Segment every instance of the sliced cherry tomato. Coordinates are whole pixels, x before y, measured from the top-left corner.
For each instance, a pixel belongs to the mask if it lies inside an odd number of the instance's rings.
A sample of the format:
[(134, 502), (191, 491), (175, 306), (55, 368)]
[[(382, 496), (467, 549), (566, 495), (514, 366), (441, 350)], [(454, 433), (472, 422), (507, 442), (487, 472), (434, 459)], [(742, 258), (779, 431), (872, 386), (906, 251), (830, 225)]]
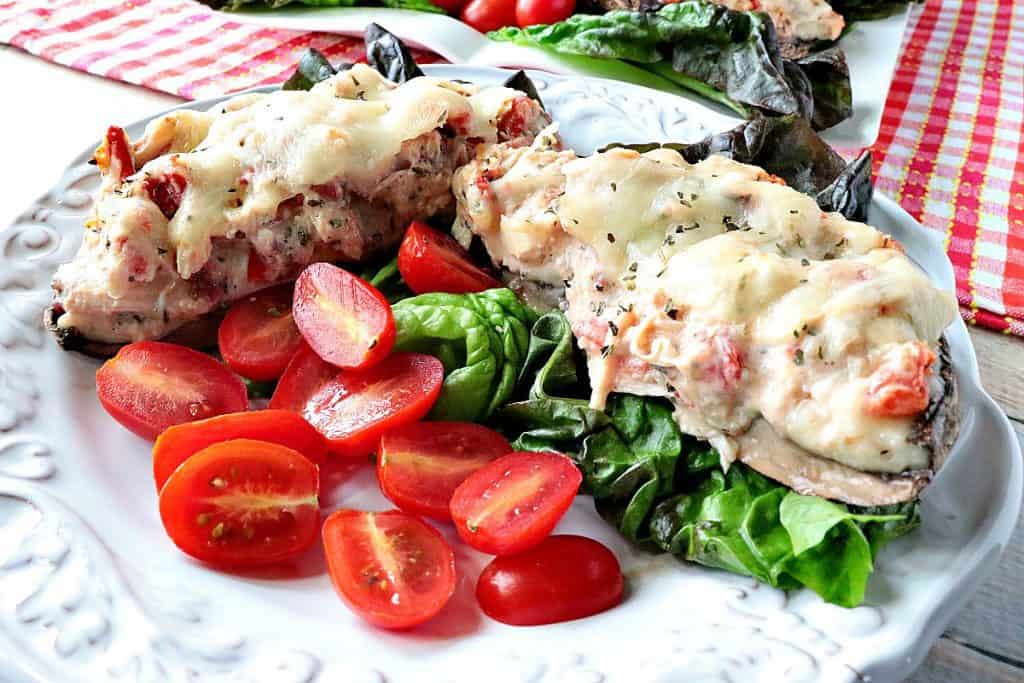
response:
[(471, 0), (463, 9), (460, 16), (461, 20), (483, 34), (503, 27), (516, 25), (516, 0)]
[(200, 421), (174, 426), (163, 432), (156, 440), (153, 450), (153, 472), (158, 492), (173, 472), (192, 455), (212, 444), (235, 439), (250, 439), (275, 443), (292, 448), (320, 467), (326, 460), (327, 446), (325, 438), (301, 416), (293, 412), (281, 410), (262, 410), (227, 414)]
[(481, 573), (476, 588), (477, 600), (486, 614), (503, 623), (522, 626), (548, 624), (578, 619), (605, 611), (621, 603), (624, 592), (624, 580), (618, 561), (612, 552), (596, 540), (574, 535), (556, 535), (547, 538), (534, 547), (519, 554), (495, 558)]
[(451, 519), (450, 501), (456, 488), (474, 471), (513, 450), (506, 439), (495, 431), (473, 423), (445, 422), (418, 422), (387, 431), (381, 438), (377, 461), (379, 483), (384, 494), (403, 510), (440, 519)]
[(574, 13), (576, 5), (575, 0), (516, 0), (516, 18), (519, 26), (523, 27), (540, 24), (551, 24), (565, 20)]
[(543, 540), (567, 511), (581, 483), (582, 475), (573, 462), (564, 455), (547, 452), (515, 452), (499, 458), (470, 475), (454, 492), (450, 506), (452, 517), (459, 535), (472, 547), (491, 554), (503, 555), (521, 552)]
[(454, 555), (452, 549), (438, 531), (418, 518), (397, 510), (377, 513), (352, 510), (339, 510), (326, 519), (323, 529), (323, 539), (329, 573), (336, 590), (344, 602), (363, 619), (379, 627), (393, 629), (410, 628), (428, 620), (441, 610), (454, 593), (456, 582)]
[(427, 414), (439, 395), (444, 375), (443, 365), (434, 357), (416, 353), (395, 353), (369, 370), (338, 370), (318, 357), (307, 346), (297, 353), (279, 382), (270, 403), (271, 408), (289, 410), (300, 413), (327, 438), (331, 452), (342, 457), (362, 457), (373, 451), (384, 431), (419, 420)]
[(500, 282), (472, 263), (468, 252), (453, 238), (418, 222), (413, 222), (408, 229), (399, 250), (397, 265), (404, 281), (417, 294), (432, 292), (464, 293), (481, 291), (504, 286)]
[(305, 339), (321, 358), (338, 367), (358, 369), (370, 367), (387, 357), (393, 346), (396, 334), (395, 324), (389, 302), (376, 288), (360, 278), (342, 269), (327, 263), (317, 263), (306, 268), (295, 283), (293, 313), (295, 322)]
[(279, 378), (290, 360), (302, 344), (303, 339), (293, 319), (292, 312), (292, 288), (288, 284), (258, 291), (234, 304), (225, 316), (218, 331), (218, 342), (220, 353), (230, 368), (248, 379), (266, 381)]
[(257, 566), (291, 559), (307, 549), (315, 540), (320, 521), (318, 467), (300, 453), (279, 444), (246, 439), (237, 439), (211, 445), (192, 456), (169, 477), (160, 494), (159, 505), (161, 519), (169, 536), (183, 552), (202, 561), (221, 567)]
[(179, 345), (152, 341), (146, 341), (126, 345), (96, 372), (97, 393), (101, 404), (114, 419), (141, 437), (152, 440), (168, 427), (232, 412), (245, 411), (248, 406), (247, 391), (241, 380), (223, 365), (207, 355)]

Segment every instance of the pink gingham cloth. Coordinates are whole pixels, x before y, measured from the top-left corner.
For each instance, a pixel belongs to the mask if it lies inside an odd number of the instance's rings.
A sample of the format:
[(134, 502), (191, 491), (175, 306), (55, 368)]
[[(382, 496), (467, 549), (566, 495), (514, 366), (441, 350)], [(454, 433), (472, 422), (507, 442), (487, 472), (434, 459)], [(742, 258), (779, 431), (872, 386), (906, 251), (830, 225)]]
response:
[[(0, 0), (0, 41), (65, 66), (191, 99), (204, 99), (254, 87), (280, 83), (291, 74), (300, 55), (310, 46), (319, 50), (334, 62), (364, 60), (363, 39), (326, 33), (290, 31), (247, 24), (188, 0)], [(438, 61), (435, 55), (417, 51), (417, 59), (422, 62)]]
[[(1010, 333), (1024, 335), (1024, 17), (1024, 2), (1017, 0), (930, 0), (913, 8), (900, 62), (887, 102), (879, 139), (874, 148), (878, 191), (892, 196), (925, 227), (944, 233), (957, 279), (957, 295), (966, 320)], [(299, 55), (308, 47), (316, 47), (334, 61), (363, 59), (361, 40), (328, 34), (296, 32), (248, 25), (188, 0), (0, 0), (0, 40), (59, 64), (196, 100), (283, 81), (292, 71)], [(421, 61), (435, 61), (437, 57), (419, 52)]]

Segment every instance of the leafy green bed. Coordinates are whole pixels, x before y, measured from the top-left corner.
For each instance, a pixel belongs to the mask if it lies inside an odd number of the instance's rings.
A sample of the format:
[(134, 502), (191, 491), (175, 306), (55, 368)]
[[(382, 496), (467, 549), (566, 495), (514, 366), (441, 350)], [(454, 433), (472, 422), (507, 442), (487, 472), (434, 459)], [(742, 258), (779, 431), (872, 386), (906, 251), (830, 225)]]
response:
[[(651, 552), (667, 552), (691, 562), (753, 577), (784, 590), (808, 587), (830, 602), (850, 608), (861, 603), (878, 553), (892, 539), (909, 532), (920, 523), (917, 502), (882, 508), (858, 508), (798, 494), (736, 462), (723, 472), (718, 454), (706, 443), (681, 434), (665, 400), (614, 393), (603, 412), (588, 407), (589, 386), (568, 320), (559, 311), (538, 315), (506, 288), (475, 294), (426, 294), (414, 297), (402, 281), (395, 260), (368, 265), (360, 274), (381, 290), (392, 304), (397, 328), (396, 348), (429, 352), (444, 362), (446, 378), (431, 418), (480, 421), (504, 432), (519, 450), (555, 450), (570, 455), (583, 472), (585, 492), (593, 496), (597, 511), (627, 538)], [(816, 197), (822, 208), (861, 218), (871, 197), (870, 155), (848, 165), (815, 134), (807, 120), (795, 117), (757, 120), (693, 144), (671, 145), (693, 163), (715, 153), (763, 166), (801, 191)], [(400, 82), (421, 74), (399, 40), (374, 24), (366, 33), (369, 64)], [(286, 87), (304, 90), (338, 71), (318, 52), (306, 53)], [(537, 94), (522, 72), (509, 79), (508, 86)]]
[(782, 57), (771, 20), (763, 13), (733, 11), (703, 0), (684, 0), (649, 12), (615, 10), (599, 15), (578, 14), (556, 24), (518, 28), (508, 27), (488, 34), (493, 39), (544, 49), (551, 52), (593, 59), (592, 66), (602, 72), (608, 60), (622, 60), (720, 103), (749, 118), (757, 111), (779, 116), (799, 114), (812, 121), (817, 129), (827, 128), (851, 116), (852, 100), (848, 70), (842, 50), (833, 47), (794, 61)]
[(680, 434), (667, 401), (624, 394), (613, 395), (604, 411), (592, 410), (584, 397), (589, 392), (576, 361), (577, 352), (568, 321), (560, 311), (538, 316), (518, 301), (509, 289), (496, 289), (477, 294), (427, 294), (401, 299), (394, 306), (398, 336), (397, 348), (429, 352), (443, 360), (447, 376), (432, 418), (481, 421), (504, 432), (519, 450), (555, 450), (570, 455), (584, 473), (584, 490), (593, 496), (598, 512), (627, 538), (650, 551), (670, 553), (688, 561), (749, 576), (786, 590), (807, 586), (830, 602), (849, 608), (861, 604), (876, 556), (888, 541), (913, 529), (920, 521), (917, 503), (881, 508), (858, 508), (798, 494), (737, 462), (723, 473), (718, 455), (708, 444)]
[[(684, 0), (668, 4), (652, 3), (641, 11), (589, 9), (597, 13), (578, 13), (556, 24), (505, 28), (489, 33), (491, 39), (540, 49), (560, 57), (569, 67), (585, 64), (591, 72), (676, 92), (682, 87), (721, 104), (746, 117), (799, 115), (810, 121), (816, 130), (826, 129), (852, 116), (852, 95), (849, 72), (843, 50), (832, 44), (814, 45), (812, 51), (801, 58), (789, 59), (782, 54), (771, 18), (765, 13), (734, 11), (705, 0)], [(428, 0), (200, 0), (213, 8), (233, 10), (254, 7), (277, 8), (291, 4), (328, 7), (381, 6), (431, 12), (443, 12)], [(901, 10), (909, 0), (834, 0), (831, 5), (849, 21), (883, 18)]]

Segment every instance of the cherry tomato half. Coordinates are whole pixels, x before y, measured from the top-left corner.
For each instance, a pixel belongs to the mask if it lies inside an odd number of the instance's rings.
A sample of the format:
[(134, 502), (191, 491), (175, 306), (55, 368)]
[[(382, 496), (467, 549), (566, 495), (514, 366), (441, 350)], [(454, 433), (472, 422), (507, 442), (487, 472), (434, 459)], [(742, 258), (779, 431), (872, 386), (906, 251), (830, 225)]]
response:
[(388, 356), (394, 343), (396, 334), (394, 319), (389, 302), (375, 287), (347, 271), (327, 263), (317, 263), (306, 268), (295, 282), (293, 313), (295, 322), (306, 341), (321, 358), (338, 367), (360, 369), (370, 367)]
[(230, 368), (239, 374), (252, 380), (267, 381), (279, 378), (291, 358), (302, 343), (302, 337), (292, 317), (292, 288), (289, 284), (262, 290), (244, 298), (232, 306), (223, 319), (218, 332), (218, 342), (220, 353)]
[(115, 420), (141, 437), (152, 440), (168, 427), (231, 412), (245, 411), (249, 405), (245, 386), (237, 376), (210, 356), (179, 345), (160, 342), (146, 341), (126, 345), (111, 359), (105, 362), (96, 373), (97, 394), (102, 405)]
[(270, 401), (270, 408), (289, 410), (299, 413), (327, 438), (331, 452), (342, 457), (362, 457), (374, 450), (383, 431), (419, 420), (428, 413), (439, 395), (444, 376), (443, 364), (434, 357), (416, 353), (395, 353), (368, 370), (340, 370), (326, 363), (307, 347), (303, 347), (289, 364)]
[(221, 567), (246, 567), (275, 563), (293, 558), (309, 547), (315, 540), (320, 521), (318, 468), (311, 461), (286, 446), (247, 439), (237, 439), (211, 445), (191, 457), (171, 475), (162, 489), (159, 500), (160, 516), (168, 535), (183, 552), (199, 560)]
[(454, 492), (450, 506), (452, 517), (459, 534), (466, 543), (481, 551), (497, 555), (517, 553), (537, 544), (549, 534), (568, 509), (581, 483), (582, 475), (573, 462), (564, 455), (547, 452), (515, 452), (499, 458), (470, 475)]
[(539, 24), (552, 24), (565, 20), (574, 13), (576, 4), (575, 0), (516, 0), (515, 14), (518, 25), (524, 27)]
[(516, 0), (471, 0), (463, 9), (460, 16), (462, 21), (478, 31), (484, 33), (504, 27), (516, 25)]
[(153, 471), (158, 493), (173, 472), (192, 455), (213, 444), (234, 439), (250, 439), (275, 443), (291, 448), (319, 466), (326, 461), (327, 444), (323, 436), (317, 431), (301, 416), (293, 412), (281, 410), (261, 410), (228, 414), (200, 421), (174, 426), (163, 432), (156, 440), (153, 450)]
[(596, 540), (574, 535), (549, 536), (539, 544), (519, 554), (495, 558), (481, 573), (476, 588), (477, 600), (486, 614), (503, 623), (522, 626), (548, 624), (578, 619), (605, 611), (621, 603), (624, 591), (624, 580), (618, 561), (612, 552)]
[(352, 510), (339, 510), (326, 519), (323, 529), (323, 541), (331, 580), (342, 600), (363, 619), (379, 627), (393, 629), (409, 628), (427, 621), (441, 610), (454, 593), (456, 582), (454, 555), (452, 549), (438, 531), (418, 518), (397, 510), (377, 513)]
[(495, 431), (473, 423), (445, 422), (417, 422), (387, 431), (381, 438), (377, 461), (379, 483), (384, 494), (403, 510), (440, 519), (451, 519), (450, 501), (456, 488), (474, 471), (512, 450), (506, 439)]
[(398, 254), (397, 265), (404, 281), (417, 294), (432, 292), (465, 293), (482, 291), (503, 286), (500, 282), (473, 263), (468, 253), (454, 238), (418, 222), (413, 222), (406, 232)]

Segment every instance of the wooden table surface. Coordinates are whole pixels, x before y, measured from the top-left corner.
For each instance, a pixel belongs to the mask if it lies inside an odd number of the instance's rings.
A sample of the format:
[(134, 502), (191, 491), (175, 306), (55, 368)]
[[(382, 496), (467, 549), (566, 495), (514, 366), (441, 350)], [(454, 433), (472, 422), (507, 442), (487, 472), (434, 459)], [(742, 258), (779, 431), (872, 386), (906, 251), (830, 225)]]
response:
[[(6, 74), (8, 98), (0, 114), (6, 132), (2, 184), (4, 192), (0, 201), (0, 226), (5, 226), (58, 179), (67, 162), (98, 139), (109, 123), (125, 124), (181, 102), (175, 97), (77, 72), (39, 60), (7, 46), (0, 46), (0, 73)], [(913, 683), (963, 682), (978, 683), (1018, 683), (1024, 680), (1024, 518), (994, 575), (976, 594), (931, 651), (922, 667), (909, 680)], [(1006, 411), (1024, 440), (1024, 340), (972, 327), (971, 336), (978, 355), (984, 386)]]

